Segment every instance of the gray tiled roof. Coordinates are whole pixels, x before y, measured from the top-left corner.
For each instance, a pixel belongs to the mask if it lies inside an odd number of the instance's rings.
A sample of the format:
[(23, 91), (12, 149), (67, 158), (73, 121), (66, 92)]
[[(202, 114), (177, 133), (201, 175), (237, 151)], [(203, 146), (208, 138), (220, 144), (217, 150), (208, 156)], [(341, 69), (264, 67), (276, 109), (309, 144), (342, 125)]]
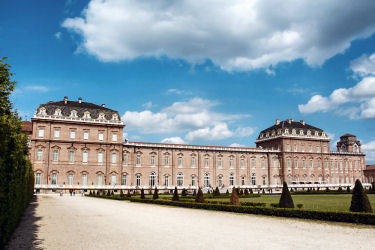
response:
[(274, 130), (277, 132), (278, 129), (284, 129), (288, 128), (290, 133), (292, 129), (296, 129), (296, 133), (299, 134), (301, 129), (302, 130), (303, 130), (305, 135), (307, 130), (310, 130), (312, 135), (314, 135), (317, 130), (318, 133), (320, 137), (324, 131), (321, 129), (305, 123), (293, 121), (285, 120), (284, 121), (280, 121), (280, 122), (277, 126), (276, 124), (268, 128), (261, 131), (258, 138), (259, 138), (261, 133), (264, 133), (271, 132)]
[(54, 115), (56, 109), (60, 109), (62, 113), (63, 116), (69, 116), (71, 115), (71, 111), (73, 110), (77, 111), (77, 116), (79, 117), (83, 117), (85, 111), (91, 112), (90, 113), (90, 115), (92, 119), (96, 119), (98, 118), (100, 113), (104, 113), (107, 120), (111, 120), (113, 114), (117, 114), (120, 121), (121, 117), (117, 111), (88, 102), (82, 102), (80, 103), (76, 101), (67, 101), (67, 103), (64, 102), (66, 101), (59, 101), (55, 102), (51, 101), (45, 104), (41, 104), (37, 110), (38, 114), (41, 108), (44, 107), (46, 110), (47, 115)]

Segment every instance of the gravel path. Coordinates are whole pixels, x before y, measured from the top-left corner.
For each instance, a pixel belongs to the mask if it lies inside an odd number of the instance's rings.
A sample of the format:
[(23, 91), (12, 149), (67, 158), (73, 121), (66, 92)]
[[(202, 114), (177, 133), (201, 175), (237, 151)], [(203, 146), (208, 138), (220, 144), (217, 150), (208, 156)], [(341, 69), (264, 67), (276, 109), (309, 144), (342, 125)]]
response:
[(293, 219), (288, 219), (190, 209), (135, 203), (124, 201), (107, 200), (87, 197), (78, 197), (47, 195), (38, 195), (36, 200), (27, 210), (7, 249), (279, 249), (374, 249), (375, 243), (375, 227), (354, 225), (341, 223), (327, 223)]

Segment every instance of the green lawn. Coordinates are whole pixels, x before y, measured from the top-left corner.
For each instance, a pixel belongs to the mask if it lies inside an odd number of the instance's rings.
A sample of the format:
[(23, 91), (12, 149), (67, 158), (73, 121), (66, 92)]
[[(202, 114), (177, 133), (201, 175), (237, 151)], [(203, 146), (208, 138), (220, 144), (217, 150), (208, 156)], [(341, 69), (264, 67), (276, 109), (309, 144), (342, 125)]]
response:
[[(293, 200), (295, 205), (299, 203), (303, 204), (304, 209), (316, 210), (333, 211), (349, 211), (352, 195), (350, 194), (328, 195), (320, 194), (318, 195), (292, 195)], [(240, 201), (244, 201), (263, 202), (269, 206), (270, 203), (278, 203), (281, 195), (261, 195), (261, 197), (247, 198), (240, 198)], [(369, 199), (373, 209), (375, 210), (375, 194), (368, 194)]]

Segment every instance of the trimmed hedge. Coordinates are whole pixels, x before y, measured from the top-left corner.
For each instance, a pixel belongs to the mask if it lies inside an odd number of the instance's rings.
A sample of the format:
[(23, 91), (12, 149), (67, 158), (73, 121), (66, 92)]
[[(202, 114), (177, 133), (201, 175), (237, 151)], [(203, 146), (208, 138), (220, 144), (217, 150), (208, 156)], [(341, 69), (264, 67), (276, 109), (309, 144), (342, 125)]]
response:
[(165, 200), (156, 200), (132, 198), (131, 197), (130, 201), (135, 202), (164, 205), (191, 208), (211, 210), (220, 211), (240, 213), (251, 214), (257, 214), (269, 216), (285, 217), (306, 219), (330, 221), (339, 222), (358, 223), (363, 224), (375, 225), (375, 214), (367, 213), (343, 212), (322, 211), (306, 210), (300, 209), (278, 208), (274, 208), (251, 206), (240, 206), (219, 204), (201, 203), (186, 202)]
[(10, 66), (2, 61), (7, 58), (0, 59), (0, 249), (6, 244), (17, 225), (25, 209), (28, 205), (33, 195), (34, 189), (34, 175), (31, 163), (27, 158), (28, 151), (27, 140), (27, 136), (21, 130), (21, 120), (18, 116), (17, 112), (13, 111), (13, 106), (9, 97), (15, 86), (15, 82), (11, 80), (12, 74), (9, 70)]

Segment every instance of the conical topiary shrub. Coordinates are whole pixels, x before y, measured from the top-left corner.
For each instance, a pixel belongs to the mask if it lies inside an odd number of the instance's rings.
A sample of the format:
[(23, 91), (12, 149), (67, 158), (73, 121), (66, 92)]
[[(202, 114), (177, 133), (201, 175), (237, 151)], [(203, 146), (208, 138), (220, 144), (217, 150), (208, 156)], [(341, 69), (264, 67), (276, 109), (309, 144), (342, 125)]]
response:
[(371, 205), (360, 181), (357, 179), (355, 183), (355, 186), (353, 190), (352, 198), (351, 202), (350, 211), (355, 212), (366, 212), (371, 213), (372, 211)]
[(196, 189), (194, 189), (193, 196), (194, 197), (195, 197), (197, 193), (196, 194)]
[(198, 190), (197, 196), (196, 194), (195, 202), (203, 203), (205, 202), (202, 190), (201, 189), (200, 187)]
[(127, 197), (131, 197), (130, 189), (129, 191), (128, 189), (127, 196)]
[(149, 195), (152, 195), (153, 194), (151, 188), (149, 191)]
[(89, 196), (92, 196), (92, 191), (90, 189)]
[(253, 190), (251, 188), (250, 190), (250, 194), (253, 194)]
[(229, 195), (229, 190), (227, 188), (226, 194)]
[(244, 192), (245, 197), (246, 196), (249, 195), (249, 192), (247, 188), (246, 188)]
[(184, 187), (181, 194), (183, 197), (187, 196), (187, 191)]
[(347, 187), (347, 192), (350, 193), (350, 186)]
[(243, 191), (244, 190), (240, 189), (239, 194), (241, 197), (243, 195)]
[(283, 188), (281, 196), (279, 202), (279, 207), (282, 208), (294, 208), (294, 205), (293, 200), (291, 196), (286, 182), (283, 183)]
[(141, 192), (140, 198), (142, 199), (145, 199), (144, 189), (142, 187)]
[(240, 205), (239, 197), (238, 196), (238, 192), (236, 188), (234, 187), (233, 186), (232, 193), (230, 199), (230, 204), (233, 205)]
[(123, 198), (124, 196), (123, 190), (120, 190), (120, 197)]
[(175, 187), (173, 194), (172, 200), (175, 201), (179, 201), (179, 197), (177, 187)]
[(112, 190), (110, 194), (112, 197), (114, 195), (114, 191)]
[(110, 196), (111, 195), (110, 190), (107, 190), (107, 194), (105, 195)]
[(154, 199), (159, 199), (158, 190), (156, 186), (153, 194), (153, 199), (156, 200)]
[(218, 187), (217, 186), (213, 194), (215, 197), (221, 196), (220, 195), (220, 191)]

